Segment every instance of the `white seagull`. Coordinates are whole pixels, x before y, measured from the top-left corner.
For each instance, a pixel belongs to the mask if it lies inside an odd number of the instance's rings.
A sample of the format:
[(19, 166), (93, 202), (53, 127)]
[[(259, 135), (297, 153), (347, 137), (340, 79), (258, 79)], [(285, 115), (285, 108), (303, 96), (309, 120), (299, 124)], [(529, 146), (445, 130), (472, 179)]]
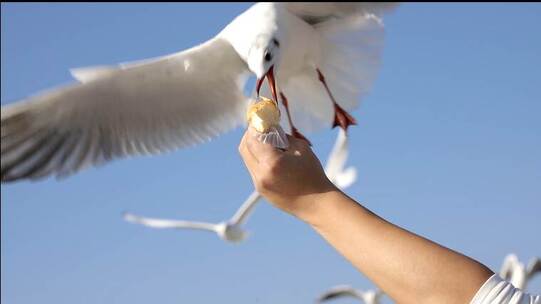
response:
[(229, 220), (218, 223), (196, 222), (192, 221), (172, 220), (148, 218), (134, 215), (126, 212), (123, 219), (130, 222), (144, 225), (153, 228), (193, 229), (215, 232), (222, 240), (233, 243), (238, 243), (246, 239), (248, 235), (248, 233), (242, 229), (241, 225), (244, 224), (258, 201), (262, 198), (258, 192), (254, 191), (246, 200), (237, 211)]
[[(124, 214), (124, 219), (130, 222), (144, 225), (153, 228), (190, 229), (205, 230), (215, 232), (223, 240), (229, 242), (237, 243), (245, 240), (248, 234), (242, 227), (252, 213), (257, 202), (261, 199), (261, 195), (255, 190), (244, 202), (231, 219), (216, 224), (212, 223), (177, 220), (160, 219), (143, 217), (127, 213)], [(356, 171), (354, 167), (349, 167), (346, 171), (342, 170), (347, 160), (348, 154), (347, 140), (345, 137), (345, 132), (341, 130), (337, 137), (335, 145), (328, 158), (326, 173), (328, 178), (340, 188), (345, 189), (355, 182), (356, 178)], [(350, 171), (354, 172), (352, 175)]]
[(340, 125), (344, 130), (356, 121), (346, 112), (355, 108), (370, 88), (377, 72), (381, 56), (383, 32), (382, 14), (397, 6), (392, 3), (257, 3), (237, 17), (213, 38), (188, 50), (156, 58), (110, 66), (83, 67), (71, 70), (76, 83), (53, 89), (1, 108), (1, 182), (8, 182), (23, 179), (38, 179), (53, 175), (60, 177), (72, 174), (90, 166), (96, 166), (121, 157), (155, 154), (201, 143), (243, 124), (249, 98), (242, 93), (250, 74), (257, 77), (257, 95), (266, 77), (269, 83), (263, 87), (278, 103), (278, 95), (287, 114), (283, 116), (293, 135), (303, 138), (297, 128), (304, 132), (312, 131), (316, 128)]
[(368, 290), (364, 291), (362, 290), (356, 289), (348, 285), (340, 285), (332, 288), (323, 294), (317, 299), (317, 303), (321, 303), (329, 300), (333, 300), (342, 297), (352, 297), (360, 300), (366, 304), (379, 304), (381, 299), (384, 294), (381, 290)]
[(541, 272), (541, 260), (539, 257), (535, 257), (530, 260), (527, 266), (520, 262), (518, 258), (515, 254), (511, 253), (506, 256), (503, 263), (499, 274), (502, 278), (507, 280), (511, 282), (517, 289), (525, 290), (528, 282), (535, 274)]

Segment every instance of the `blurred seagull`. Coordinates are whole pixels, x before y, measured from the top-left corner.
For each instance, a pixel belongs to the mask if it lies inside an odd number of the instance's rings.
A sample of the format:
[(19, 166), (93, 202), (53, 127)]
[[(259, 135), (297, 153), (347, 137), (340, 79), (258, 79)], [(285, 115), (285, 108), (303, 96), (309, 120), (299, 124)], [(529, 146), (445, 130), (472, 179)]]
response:
[(355, 182), (357, 177), (357, 173), (356, 168), (351, 166), (345, 169), (344, 168), (348, 158), (349, 153), (348, 144), (348, 140), (346, 133), (343, 129), (339, 129), (339, 132), (334, 146), (329, 156), (326, 164), (325, 171), (329, 179), (339, 188), (344, 189), (348, 187)]
[(244, 224), (258, 201), (262, 198), (258, 192), (254, 191), (246, 200), (237, 211), (229, 220), (215, 224), (214, 223), (187, 221), (176, 220), (156, 219), (137, 216), (129, 213), (125, 213), (124, 218), (125, 220), (133, 223), (140, 224), (153, 228), (195, 229), (211, 231), (216, 233), (222, 240), (233, 243), (238, 243), (246, 239), (249, 234), (242, 229), (241, 225)]
[(340, 285), (330, 289), (330, 290), (326, 292), (317, 299), (317, 303), (321, 303), (330, 300), (342, 297), (352, 297), (360, 300), (366, 304), (379, 304), (381, 297), (385, 294), (380, 290), (371, 290), (363, 291), (352, 287), (347, 285)]
[(525, 290), (528, 282), (535, 274), (541, 272), (541, 260), (539, 257), (535, 257), (530, 260), (527, 266), (520, 262), (515, 254), (511, 253), (506, 256), (503, 263), (499, 274), (502, 278), (507, 280), (511, 282), (517, 289)]
[[(243, 123), (245, 111), (249, 101), (243, 90), (250, 75), (257, 76), (256, 89), (258, 95), (262, 87), (278, 102), (278, 95), (287, 115), (282, 115), (295, 137), (305, 138), (298, 130), (313, 131), (317, 128), (335, 126), (345, 129), (356, 121), (347, 113), (358, 105), (360, 97), (368, 92), (378, 70), (382, 48), (383, 32), (382, 14), (396, 7), (395, 3), (257, 3), (237, 17), (213, 38), (193, 48), (166, 56), (112, 66), (97, 66), (72, 69), (71, 74), (78, 82), (29, 97), (25, 100), (1, 107), (1, 182), (8, 182), (23, 179), (37, 179), (52, 175), (59, 177), (67, 176), (90, 166), (96, 166), (121, 157), (154, 154), (202, 143)], [(269, 82), (263, 87), (265, 78)]]
[[(125, 220), (133, 223), (140, 224), (153, 228), (193, 229), (206, 230), (216, 232), (221, 239), (230, 242), (237, 243), (246, 239), (248, 233), (241, 228), (253, 210), (256, 204), (261, 198), (260, 194), (255, 190), (246, 200), (237, 211), (233, 217), (227, 221), (221, 222), (217, 224), (202, 222), (148, 218), (126, 213), (123, 215)], [(354, 167), (350, 167), (344, 172), (343, 167), (347, 160), (348, 154), (347, 140), (344, 131), (340, 130), (334, 147), (328, 158), (326, 173), (328, 178), (339, 188), (344, 189), (348, 187), (356, 181), (356, 171)]]

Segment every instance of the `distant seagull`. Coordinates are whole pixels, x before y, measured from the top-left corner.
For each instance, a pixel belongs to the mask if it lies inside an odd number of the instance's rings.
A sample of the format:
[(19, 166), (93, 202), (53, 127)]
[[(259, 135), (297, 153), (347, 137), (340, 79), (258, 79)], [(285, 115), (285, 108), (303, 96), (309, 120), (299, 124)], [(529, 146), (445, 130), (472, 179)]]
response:
[(380, 290), (371, 290), (363, 291), (352, 287), (347, 285), (340, 285), (330, 289), (330, 290), (326, 292), (317, 299), (317, 303), (321, 303), (326, 301), (344, 297), (352, 297), (360, 300), (366, 304), (380, 304), (380, 300), (384, 293)]
[(193, 229), (211, 231), (216, 233), (222, 239), (228, 242), (234, 243), (238, 243), (242, 241), (247, 237), (248, 233), (242, 229), (241, 225), (244, 224), (258, 201), (262, 198), (258, 192), (254, 191), (246, 200), (232, 217), (227, 221), (221, 222), (216, 224), (212, 223), (176, 220), (156, 219), (138, 216), (128, 213), (123, 216), (125, 220), (133, 223), (140, 224), (153, 228)]
[(336, 140), (334, 147), (329, 156), (326, 164), (325, 171), (329, 179), (339, 188), (344, 189), (348, 187), (356, 181), (357, 176), (357, 172), (355, 167), (351, 166), (345, 169), (344, 168), (346, 164), (348, 157), (349, 153), (348, 140), (346, 133), (343, 129), (339, 129), (339, 133)]
[(506, 256), (503, 263), (499, 274), (502, 278), (507, 280), (511, 282), (515, 287), (525, 291), (527, 284), (535, 274), (541, 272), (541, 259), (538, 257), (531, 258), (526, 268), (523, 263), (519, 261), (517, 256), (513, 253)]
[(8, 182), (24, 179), (34, 180), (53, 175), (60, 177), (67, 176), (90, 166), (97, 166), (112, 160), (129, 156), (156, 154), (205, 142), (243, 123), (249, 98), (242, 93), (250, 75), (257, 76), (256, 89), (258, 95), (266, 77), (268, 84), (262, 88), (278, 102), (280, 97), (285, 113), (283, 123), (288, 124), (294, 137), (304, 138), (297, 128), (305, 132), (324, 127), (339, 126), (344, 129), (356, 121), (347, 112), (357, 107), (361, 98), (370, 90), (378, 70), (383, 46), (383, 30), (382, 15), (396, 7), (395, 3), (362, 2), (356, 3), (257, 3), (237, 17), (213, 38), (193, 48), (166, 56), (111, 66), (97, 66), (72, 69), (71, 73), (77, 83), (53, 89), (1, 108), (1, 182)]
[[(153, 228), (193, 229), (212, 231), (218, 234), (220, 238), (226, 241), (235, 243), (243, 241), (248, 234), (241, 227), (246, 221), (248, 217), (253, 211), (256, 204), (261, 198), (260, 194), (255, 190), (246, 200), (230, 220), (214, 224), (212, 223), (149, 218), (138, 216), (128, 213), (124, 214), (124, 219), (130, 222), (144, 225)], [(328, 168), (327, 173), (328, 178), (340, 188), (344, 189), (350, 186), (356, 180), (356, 175), (348, 176), (352, 174), (344, 174), (350, 171), (356, 172), (354, 167), (350, 167), (344, 172), (343, 168), (348, 156), (347, 145), (344, 131), (340, 130), (339, 134), (326, 166)]]

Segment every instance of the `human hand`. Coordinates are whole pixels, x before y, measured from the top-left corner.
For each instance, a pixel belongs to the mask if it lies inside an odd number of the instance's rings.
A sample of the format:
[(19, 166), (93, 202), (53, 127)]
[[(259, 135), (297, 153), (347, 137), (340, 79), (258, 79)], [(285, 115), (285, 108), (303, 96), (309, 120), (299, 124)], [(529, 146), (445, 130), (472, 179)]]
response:
[(256, 190), (278, 208), (302, 219), (304, 214), (308, 213), (314, 206), (316, 195), (337, 190), (333, 183), (328, 179), (321, 164), (310, 148), (306, 141), (288, 136), (290, 147), (285, 151), (278, 149), (257, 140), (256, 131), (249, 127), (243, 137), (239, 146), (239, 151), (251, 176)]

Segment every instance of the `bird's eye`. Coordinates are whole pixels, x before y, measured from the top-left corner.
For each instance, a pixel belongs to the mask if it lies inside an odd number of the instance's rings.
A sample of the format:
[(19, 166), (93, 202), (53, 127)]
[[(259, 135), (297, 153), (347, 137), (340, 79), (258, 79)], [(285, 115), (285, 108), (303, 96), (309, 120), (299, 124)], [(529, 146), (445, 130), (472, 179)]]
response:
[(272, 54), (269, 52), (265, 52), (264, 56), (264, 60), (268, 62), (268, 61), (272, 60)]

